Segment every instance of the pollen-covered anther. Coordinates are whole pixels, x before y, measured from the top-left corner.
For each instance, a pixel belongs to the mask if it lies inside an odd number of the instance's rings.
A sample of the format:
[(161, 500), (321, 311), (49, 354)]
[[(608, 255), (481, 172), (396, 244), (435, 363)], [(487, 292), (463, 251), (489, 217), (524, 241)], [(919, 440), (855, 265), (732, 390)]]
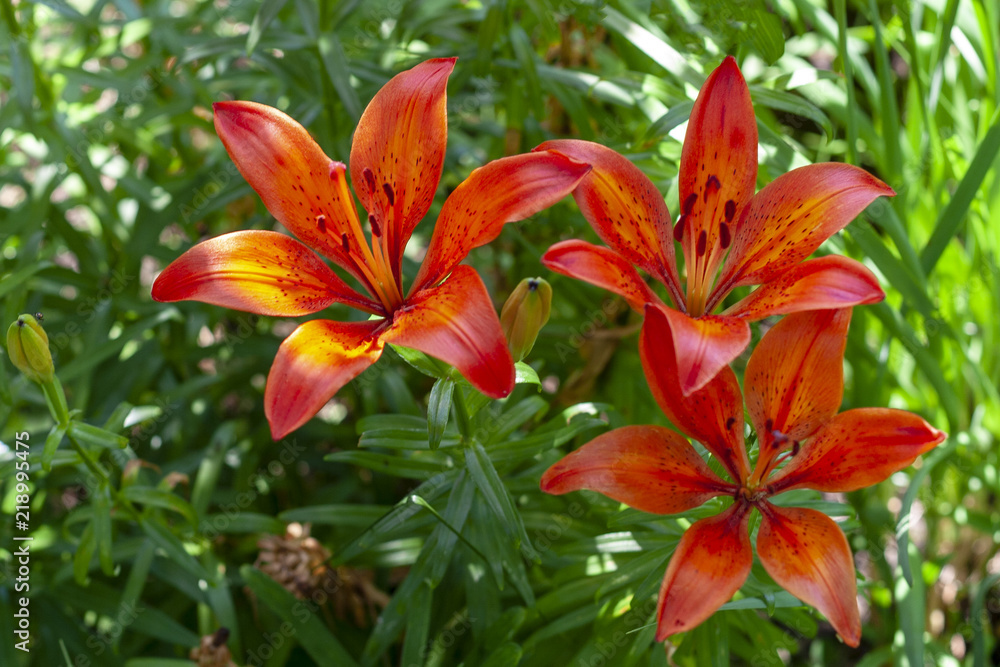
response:
[(780, 447), (789, 442), (790, 438), (779, 430), (772, 430), (771, 433), (773, 441), (775, 447)]
[(383, 189), (388, 200), (390, 206), (394, 206), (394, 191), (392, 187), (389, 183), (383, 183)]
[(730, 246), (731, 242), (731, 236), (729, 227), (726, 222), (720, 222), (720, 245), (722, 250), (726, 250)]
[(726, 429), (728, 430), (732, 430), (733, 426), (735, 425), (736, 419), (735, 417), (729, 417), (726, 422)]
[(369, 213), (368, 220), (372, 230), (372, 234), (376, 237), (381, 237), (381, 231), (380, 226), (376, 217), (374, 214)]
[(681, 242), (683, 238), (684, 226), (686, 215), (681, 215), (674, 226), (673, 231), (673, 236), (676, 242)]
[(316, 221), (318, 230), (322, 233), (326, 233), (326, 216), (322, 214), (316, 216)]
[(707, 234), (706, 230), (701, 230), (697, 240), (696, 249), (696, 253), (699, 258), (705, 255), (707, 248)]
[(726, 201), (724, 209), (725, 219), (727, 223), (731, 223), (735, 215), (736, 209), (736, 204), (734, 200), (731, 199)]
[(363, 177), (370, 193), (374, 193), (376, 188), (376, 183), (374, 175), (370, 168), (365, 168), (362, 173), (363, 173)]
[(683, 203), (682, 206), (682, 217), (690, 214), (697, 199), (697, 193), (690, 193)]
[(346, 253), (350, 253), (350, 245), (347, 233), (342, 233), (341, 237), (343, 249)]

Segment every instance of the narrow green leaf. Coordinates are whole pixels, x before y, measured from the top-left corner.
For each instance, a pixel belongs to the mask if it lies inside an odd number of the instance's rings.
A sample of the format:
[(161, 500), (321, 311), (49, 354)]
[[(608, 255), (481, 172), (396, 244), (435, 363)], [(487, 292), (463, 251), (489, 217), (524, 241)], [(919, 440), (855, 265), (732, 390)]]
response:
[(490, 654), (485, 661), (481, 663), (481, 667), (510, 667), (518, 664), (523, 656), (523, 650), (518, 644), (511, 642), (507, 642), (498, 647), (495, 651)]
[(41, 465), (43, 470), (47, 472), (51, 471), (53, 458), (67, 430), (68, 425), (55, 424), (50, 431), (46, 439), (41, 459)]
[(520, 549), (527, 559), (534, 560), (538, 559), (538, 554), (532, 545), (526, 531), (521, 514), (517, 510), (510, 495), (499, 476), (487, 452), (479, 442), (473, 442), (467, 451), (466, 464), (472, 478), (508, 536), (514, 540), (516, 548)]
[(157, 546), (165, 552), (167, 558), (177, 565), (196, 577), (208, 581), (214, 580), (197, 559), (187, 552), (180, 539), (167, 528), (157, 521), (144, 518), (139, 521), (140, 526), (143, 530)]
[(439, 472), (450, 467), (450, 463), (439, 461), (404, 457), (377, 453), (368, 451), (346, 450), (324, 456), (325, 461), (346, 463), (363, 467), (374, 471), (387, 473), (399, 477), (418, 479), (426, 479)]
[(516, 370), (515, 380), (516, 384), (531, 384), (540, 385), (541, 382), (537, 373), (533, 368), (524, 362), (522, 361), (515, 364), (515, 372)]
[(97, 546), (95, 540), (93, 523), (88, 523), (81, 536), (81, 538), (73, 557), (73, 566), (74, 578), (80, 585), (85, 586), (89, 583), (88, 571)]
[(96, 543), (99, 561), (102, 571), (109, 576), (114, 574), (114, 563), (112, 557), (112, 532), (110, 491), (106, 485), (102, 485), (93, 496), (92, 500), (93, 508), (93, 515), (94, 539)]
[(954, 194), (935, 224), (934, 232), (921, 253), (921, 263), (926, 274), (930, 274), (949, 243), (960, 229), (970, 206), (986, 176), (991, 169), (1000, 148), (1000, 110), (991, 120), (991, 125)]
[(246, 52), (247, 56), (251, 56), (267, 28), (287, 2), (287, 0), (263, 0), (258, 9), (251, 24), (247, 36), (246, 47)]
[(434, 450), (440, 446), (450, 415), (452, 397), (455, 387), (455, 383), (448, 379), (439, 379), (434, 384), (429, 395), (427, 413), (427, 436), (430, 449)]
[(292, 628), (293, 636), (319, 667), (356, 667), (357, 663), (316, 614), (316, 610), (310, 602), (299, 600), (268, 576), (250, 565), (245, 565), (240, 568), (240, 575), (262, 604), (274, 611), (282, 620)]
[(392, 506), (380, 505), (330, 504), (303, 507), (288, 510), (279, 514), (278, 518), (283, 522), (291, 522), (310, 523), (318, 525), (350, 526), (365, 527), (372, 524), (391, 510)]
[(317, 41), (317, 45), (326, 74), (338, 95), (345, 109), (355, 122), (360, 119), (363, 109), (356, 92), (351, 85), (348, 61), (339, 38), (332, 32), (321, 34)]
[(189, 503), (178, 495), (166, 490), (144, 486), (134, 486), (125, 487), (122, 493), (128, 499), (133, 502), (169, 510), (179, 513), (189, 522), (192, 527), (196, 526), (198, 522), (196, 513)]
[(431, 616), (431, 603), (433, 595), (430, 587), (423, 583), (417, 587), (415, 592), (410, 596), (410, 603), (407, 610), (408, 621), (404, 638), (400, 665), (423, 665), (428, 640)]

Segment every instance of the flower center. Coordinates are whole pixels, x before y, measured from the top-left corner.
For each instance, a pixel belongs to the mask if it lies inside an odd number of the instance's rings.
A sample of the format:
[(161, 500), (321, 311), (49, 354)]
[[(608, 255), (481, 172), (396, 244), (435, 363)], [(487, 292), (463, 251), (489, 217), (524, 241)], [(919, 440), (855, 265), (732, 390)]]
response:
[[(699, 192), (690, 192), (682, 203), (681, 213), (674, 228), (674, 238), (682, 244), (687, 265), (687, 292), (686, 305), (687, 313), (693, 317), (704, 315), (715, 305), (717, 298), (711, 289), (720, 263), (732, 241), (732, 226), (736, 211), (736, 201), (729, 199), (720, 207), (721, 180), (714, 174), (709, 174)], [(702, 224), (706, 216), (716, 216), (721, 212), (722, 220), (707, 220), (707, 224)]]

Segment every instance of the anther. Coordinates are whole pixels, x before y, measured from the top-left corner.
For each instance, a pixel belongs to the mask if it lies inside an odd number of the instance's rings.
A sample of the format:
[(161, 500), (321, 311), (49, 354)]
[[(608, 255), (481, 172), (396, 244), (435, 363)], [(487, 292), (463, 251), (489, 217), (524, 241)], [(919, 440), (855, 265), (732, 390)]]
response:
[(729, 417), (726, 422), (726, 429), (731, 431), (736, 421), (736, 417)]
[(705, 188), (703, 192), (703, 201), (707, 202), (709, 195), (711, 190), (717, 190), (721, 188), (721, 184), (718, 178), (714, 175), (710, 175), (707, 180)]
[(383, 189), (389, 202), (389, 206), (394, 206), (394, 193), (393, 189), (389, 183), (383, 183)]
[(680, 242), (682, 241), (684, 229), (685, 216), (681, 215), (678, 219), (673, 229), (673, 234), (675, 241)]
[(363, 176), (370, 192), (374, 193), (376, 186), (374, 175), (370, 168), (365, 168), (363, 171)]
[(777, 446), (785, 445), (790, 439), (788, 436), (777, 430), (772, 430), (771, 434), (774, 440), (774, 444)]
[(345, 253), (350, 253), (350, 246), (347, 233), (342, 233), (341, 237), (343, 249)]
[(726, 201), (724, 211), (725, 215), (725, 219), (727, 223), (732, 222), (735, 215), (736, 209), (736, 205), (735, 201), (730, 199)]
[(697, 193), (690, 193), (683, 203), (682, 208), (682, 212), (685, 216), (690, 214), (697, 199)]
[(707, 234), (706, 230), (702, 230), (699, 235), (697, 240), (696, 249), (696, 253), (698, 257), (704, 256), (707, 248)]
[(326, 219), (325, 215), (321, 214), (316, 217), (317, 227), (321, 233), (326, 233)]
[(791, 457), (795, 457), (799, 452), (800, 448), (800, 443), (798, 440), (794, 440), (791, 452)]
[(731, 242), (731, 237), (729, 227), (724, 221), (720, 225), (720, 244), (722, 249), (724, 250), (728, 248)]
[(769, 418), (768, 418), (765, 423), (765, 430), (768, 431), (772, 431), (773, 429), (773, 420)]
[(381, 232), (380, 227), (376, 218), (373, 214), (369, 213), (368, 219), (372, 230), (372, 234), (376, 237), (381, 237)]

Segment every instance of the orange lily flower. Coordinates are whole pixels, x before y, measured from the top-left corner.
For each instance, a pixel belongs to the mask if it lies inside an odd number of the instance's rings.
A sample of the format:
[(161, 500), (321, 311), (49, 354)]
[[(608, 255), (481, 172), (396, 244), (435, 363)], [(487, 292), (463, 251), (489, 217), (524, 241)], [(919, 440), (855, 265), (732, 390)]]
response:
[[(886, 184), (855, 166), (834, 163), (814, 164), (783, 174), (754, 195), (757, 173), (757, 129), (749, 90), (734, 59), (730, 56), (709, 76), (694, 105), (683, 145), (679, 174), (680, 215), (675, 225), (658, 189), (633, 163), (611, 149), (583, 140), (559, 140), (542, 143), (536, 150), (554, 149), (595, 167), (573, 194), (583, 214), (610, 249), (574, 239), (554, 244), (543, 257), (543, 263), (554, 271), (598, 285), (624, 297), (640, 313), (648, 303), (656, 304), (668, 318), (675, 339), (682, 391), (687, 395), (702, 387), (744, 350), (750, 341), (749, 321), (799, 311), (838, 308), (880, 301), (885, 296), (872, 273), (857, 261), (837, 255), (804, 261), (822, 242), (845, 226), (879, 195), (895, 195)], [(720, 314), (711, 313), (735, 287), (760, 284), (758, 289)], [(669, 308), (641, 278), (636, 266), (663, 284), (676, 308)], [(686, 290), (682, 288), (675, 256), (675, 241), (680, 242), (686, 269)]]
[(442, 172), (447, 134), (446, 84), (456, 59), (432, 59), (394, 77), (376, 94), (359, 121), (350, 155), (350, 180), (367, 216), (371, 239), (365, 233), (347, 182), (347, 165), (330, 159), (301, 125), (275, 108), (250, 102), (223, 102), (214, 104), (214, 125), (232, 159), (276, 220), (359, 282), (361, 290), (353, 289), (303, 243), (274, 231), (239, 231), (197, 244), (168, 266), (156, 279), (151, 294), (158, 302), (191, 299), (264, 315), (291, 317), (315, 313), (339, 301), (377, 317), (366, 321), (344, 322), (313, 320), (300, 325), (282, 344), (270, 370), (265, 391), (265, 411), (275, 440), (307, 422), (337, 391), (378, 359), (386, 342), (412, 348), (452, 364), (472, 385), (490, 397), (505, 397), (514, 387), (515, 371), (494, 307), (478, 273), (460, 263), (472, 249), (495, 239), (504, 224), (531, 216), (567, 195), (591, 167), (551, 151), (502, 158), (477, 169), (445, 200), (420, 270), (407, 294), (401, 276), (403, 250), (414, 228), (430, 209)]
[(659, 309), (649, 308), (640, 337), (640, 353), (647, 380), (660, 407), (681, 432), (698, 441), (722, 464), (732, 481), (726, 481), (712, 471), (690, 443), (678, 432), (659, 426), (628, 426), (603, 434), (550, 467), (542, 477), (541, 490), (558, 495), (581, 489), (595, 490), (642, 511), (668, 515), (696, 508), (712, 497), (729, 496), (734, 502), (719, 515), (699, 520), (686, 531), (669, 562), (658, 600), (657, 640), (695, 628), (732, 597), (747, 578), (753, 558), (748, 522), (753, 508), (762, 516), (756, 547), (763, 567), (779, 585), (822, 612), (847, 644), (857, 647), (861, 634), (854, 565), (846, 538), (833, 519), (813, 509), (775, 505), (769, 500), (782, 492), (803, 488), (829, 492), (847, 492), (879, 483), (943, 441), (947, 436), (914, 414), (896, 409), (858, 408), (837, 414), (843, 393), (843, 356), (851, 309), (814, 311), (791, 314), (769, 330), (750, 357), (744, 380), (747, 411), (758, 438), (759, 452), (752, 472), (745, 447), (743, 399), (734, 372), (727, 367), (704, 387), (685, 398), (680, 394), (674, 345), (669, 320)]

